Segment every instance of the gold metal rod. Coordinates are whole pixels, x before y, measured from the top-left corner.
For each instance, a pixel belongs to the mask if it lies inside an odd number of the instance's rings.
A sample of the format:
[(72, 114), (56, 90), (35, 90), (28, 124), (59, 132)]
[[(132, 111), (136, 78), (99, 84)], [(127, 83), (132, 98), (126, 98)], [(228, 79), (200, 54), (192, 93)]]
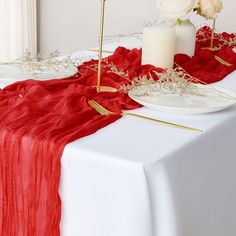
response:
[(214, 45), (214, 36), (216, 23), (216, 19), (214, 19), (213, 22), (212, 30), (211, 41), (210, 47), (213, 51)]
[(102, 59), (103, 43), (104, 27), (105, 10), (105, 0), (101, 0), (101, 9), (100, 26), (100, 34), (99, 51), (98, 68), (97, 86), (97, 92), (100, 92), (101, 90), (101, 69)]

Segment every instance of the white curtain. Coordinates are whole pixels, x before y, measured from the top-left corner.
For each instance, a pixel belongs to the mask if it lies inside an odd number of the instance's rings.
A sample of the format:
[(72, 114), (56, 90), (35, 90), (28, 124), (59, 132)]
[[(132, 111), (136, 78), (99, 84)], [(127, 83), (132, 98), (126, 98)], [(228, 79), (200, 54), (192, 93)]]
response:
[(11, 61), (19, 57), (24, 53), (26, 49), (29, 49), (32, 53), (37, 54), (37, 27), (36, 0), (0, 0), (0, 61)]

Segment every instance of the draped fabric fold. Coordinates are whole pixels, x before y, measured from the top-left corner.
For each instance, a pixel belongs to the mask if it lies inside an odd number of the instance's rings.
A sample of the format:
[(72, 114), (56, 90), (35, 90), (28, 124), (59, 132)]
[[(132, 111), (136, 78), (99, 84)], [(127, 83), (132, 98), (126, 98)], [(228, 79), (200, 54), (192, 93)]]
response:
[[(60, 236), (59, 228), (61, 212), (61, 205), (58, 193), (60, 178), (60, 161), (65, 145), (75, 140), (91, 134), (121, 118), (120, 115), (101, 116), (87, 104), (88, 99), (94, 99), (108, 109), (118, 113), (122, 110), (127, 110), (140, 107), (140, 105), (131, 100), (125, 93), (119, 91), (114, 93), (102, 92), (98, 94), (92, 85), (96, 85), (97, 73), (96, 69), (97, 61), (92, 60), (78, 67), (78, 74), (68, 79), (45, 81), (38, 81), (30, 80), (13, 84), (0, 91), (0, 236)], [(176, 55), (176, 62), (192, 75), (207, 83), (213, 82), (222, 79), (236, 68), (236, 54), (228, 47), (215, 52), (200, 49), (203, 45), (198, 44), (196, 55), (192, 59), (184, 55)], [(126, 84), (137, 76), (146, 75), (157, 69), (150, 65), (141, 66), (141, 50), (133, 49), (118, 48), (113, 55), (108, 58), (102, 68), (102, 84), (120, 89), (121, 84)], [(224, 66), (215, 60), (214, 55), (219, 55), (234, 65), (230, 67)], [(128, 77), (122, 75), (111, 70), (111, 65), (116, 67), (118, 71), (125, 71)]]

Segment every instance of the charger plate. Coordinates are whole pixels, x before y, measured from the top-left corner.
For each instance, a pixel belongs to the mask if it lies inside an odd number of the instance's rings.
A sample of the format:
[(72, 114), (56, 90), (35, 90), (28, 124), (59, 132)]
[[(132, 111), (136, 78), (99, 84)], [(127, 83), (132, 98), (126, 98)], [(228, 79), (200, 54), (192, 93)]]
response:
[(0, 80), (4, 82), (10, 81), (11, 82), (21, 81), (30, 79), (43, 80), (58, 79), (67, 78), (77, 73), (77, 68), (76, 66), (72, 66), (68, 68), (59, 69), (56, 71), (47, 71), (39, 72), (33, 75), (26, 71), (23, 71), (22, 69), (15, 65), (0, 65)]
[(214, 90), (212, 86), (202, 85), (196, 85), (203, 95), (190, 95), (168, 94), (159, 92), (154, 94), (148, 95), (140, 94), (140, 91), (147, 91), (152, 89), (153, 84), (145, 85), (139, 86), (130, 90), (129, 93), (130, 98), (131, 98), (138, 103), (146, 107), (157, 110), (163, 112), (179, 114), (198, 114), (215, 112), (223, 110), (235, 105), (236, 101), (236, 95), (234, 92), (224, 89), (215, 87)]

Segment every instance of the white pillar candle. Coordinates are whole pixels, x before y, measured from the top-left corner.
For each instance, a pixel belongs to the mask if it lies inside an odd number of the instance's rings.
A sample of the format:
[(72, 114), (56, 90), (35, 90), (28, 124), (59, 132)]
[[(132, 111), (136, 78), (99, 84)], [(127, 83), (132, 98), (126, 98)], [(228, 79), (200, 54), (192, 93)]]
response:
[(185, 54), (191, 57), (194, 56), (195, 52), (196, 38), (196, 29), (194, 25), (188, 20), (183, 22), (182, 23), (182, 24), (176, 26), (176, 54), (181, 53), (181, 54)]
[(159, 26), (155, 27), (148, 27), (144, 29), (143, 34), (143, 38), (142, 59), (142, 65), (149, 64), (162, 68), (169, 68), (173, 67), (173, 63), (175, 51), (175, 29), (174, 27), (164, 26)]

